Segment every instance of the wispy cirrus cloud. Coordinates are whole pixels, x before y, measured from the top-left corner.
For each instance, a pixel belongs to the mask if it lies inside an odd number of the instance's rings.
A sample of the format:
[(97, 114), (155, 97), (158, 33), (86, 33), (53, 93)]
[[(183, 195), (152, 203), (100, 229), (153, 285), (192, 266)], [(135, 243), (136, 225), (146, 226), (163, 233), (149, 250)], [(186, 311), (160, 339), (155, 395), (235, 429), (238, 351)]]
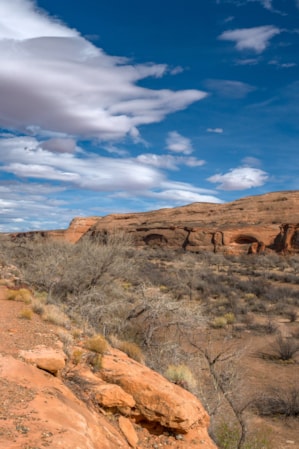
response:
[(247, 2), (256, 2), (260, 3), (263, 7), (269, 11), (282, 15), (286, 15), (286, 13), (282, 11), (275, 8), (274, 8), (273, 4), (273, 0), (247, 0)]
[(245, 28), (225, 31), (217, 38), (225, 41), (231, 41), (235, 43), (237, 50), (242, 51), (247, 50), (251, 50), (257, 53), (261, 53), (267, 48), (269, 44), (271, 39), (282, 32), (281, 29), (273, 25), (269, 25), (265, 26), (262, 26), (250, 28)]
[(222, 129), (224, 128), (207, 128), (207, 130), (206, 131), (210, 133), (221, 134), (222, 134), (224, 130)]
[(221, 174), (217, 174), (212, 176), (207, 179), (210, 182), (220, 184), (216, 187), (221, 190), (233, 191), (236, 190), (243, 190), (264, 185), (268, 178), (268, 174), (264, 171), (260, 169), (246, 166), (230, 169), (227, 173)]
[(231, 80), (213, 79), (209, 79), (204, 82), (206, 88), (216, 94), (222, 97), (237, 99), (246, 97), (249, 93), (255, 90), (255, 87), (246, 83), (239, 81)]

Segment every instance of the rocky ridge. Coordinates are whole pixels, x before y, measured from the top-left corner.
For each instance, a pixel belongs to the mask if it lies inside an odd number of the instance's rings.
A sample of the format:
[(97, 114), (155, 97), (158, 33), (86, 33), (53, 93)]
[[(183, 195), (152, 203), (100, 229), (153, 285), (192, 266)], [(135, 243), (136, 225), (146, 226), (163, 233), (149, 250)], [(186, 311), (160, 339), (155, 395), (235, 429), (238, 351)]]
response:
[[(76, 242), (85, 236), (93, 237), (100, 236), (104, 238), (107, 233), (117, 230), (122, 230), (131, 234), (137, 246), (154, 246), (177, 249), (182, 249), (195, 252), (205, 250), (233, 254), (250, 253), (258, 253), (271, 250), (281, 253), (299, 253), (299, 191), (288, 191), (286, 192), (275, 192), (263, 195), (244, 198), (225, 204), (201, 203), (195, 203), (185, 206), (140, 213), (112, 214), (102, 217), (74, 218), (68, 229), (57, 231), (46, 231), (41, 235), (55, 238), (64, 239), (71, 242)], [(13, 233), (14, 239), (25, 235), (29, 238), (37, 233)]]

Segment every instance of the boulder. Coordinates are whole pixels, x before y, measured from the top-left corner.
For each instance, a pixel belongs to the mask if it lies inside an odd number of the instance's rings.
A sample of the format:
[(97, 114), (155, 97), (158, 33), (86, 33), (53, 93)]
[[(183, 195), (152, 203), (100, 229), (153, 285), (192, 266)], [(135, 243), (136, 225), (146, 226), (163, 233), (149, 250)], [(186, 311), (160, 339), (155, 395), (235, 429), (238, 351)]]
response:
[(131, 395), (134, 399), (136, 403), (136, 407), (142, 419), (159, 423), (163, 426), (183, 433), (187, 432), (197, 426), (207, 429), (209, 422), (209, 417), (197, 398), (184, 389), (170, 382), (159, 374), (131, 359), (125, 354), (115, 349), (108, 354), (104, 354), (102, 361), (102, 368), (100, 374), (105, 381), (121, 386), (125, 392)]
[(133, 397), (129, 394), (124, 391), (120, 386), (111, 384), (103, 384), (101, 385), (97, 385), (93, 390), (94, 398), (97, 403), (102, 406), (109, 408), (115, 408), (113, 407), (121, 408), (126, 407), (131, 408), (135, 406), (135, 401)]
[(65, 367), (66, 357), (65, 353), (61, 349), (48, 348), (43, 346), (39, 346), (34, 349), (25, 351), (20, 351), (20, 355), (26, 362), (31, 363), (35, 365), (39, 368), (55, 375), (61, 370)]

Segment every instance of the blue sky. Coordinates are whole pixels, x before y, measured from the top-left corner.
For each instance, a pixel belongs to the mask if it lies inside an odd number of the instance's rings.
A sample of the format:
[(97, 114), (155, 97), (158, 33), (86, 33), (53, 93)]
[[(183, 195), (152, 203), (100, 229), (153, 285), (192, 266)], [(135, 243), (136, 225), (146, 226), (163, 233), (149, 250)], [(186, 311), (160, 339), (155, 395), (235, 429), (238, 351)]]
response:
[(75, 0), (71, 2), (59, 0), (0, 0), (0, 231), (65, 228), (73, 217), (101, 215), (118, 212), (143, 211), (182, 205), (200, 201), (219, 203), (272, 191), (298, 189), (299, 35), (299, 0), (152, 0), (148, 3), (137, 0)]

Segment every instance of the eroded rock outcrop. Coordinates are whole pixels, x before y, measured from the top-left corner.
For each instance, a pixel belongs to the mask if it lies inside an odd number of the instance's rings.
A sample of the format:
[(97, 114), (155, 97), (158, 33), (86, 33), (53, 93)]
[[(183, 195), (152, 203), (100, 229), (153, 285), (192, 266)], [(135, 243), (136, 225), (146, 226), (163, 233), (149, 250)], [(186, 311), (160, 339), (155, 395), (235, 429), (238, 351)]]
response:
[[(0, 449), (20, 449), (26, 447), (36, 448), (45, 446), (51, 449), (129, 449), (129, 445), (126, 440), (104, 416), (89, 409), (65, 386), (61, 380), (33, 366), (9, 356), (0, 356), (0, 382), (6, 385), (7, 395), (2, 393), (2, 412), (6, 418), (5, 423), (5, 430), (1, 434)], [(13, 404), (12, 395), (18, 395), (17, 399)]]
[[(68, 229), (64, 231), (51, 231), (40, 233), (43, 237), (62, 238), (74, 243), (84, 237), (94, 238), (99, 237), (104, 238), (108, 233), (120, 230), (127, 232), (132, 235), (135, 243), (138, 247), (149, 246), (178, 249), (195, 252), (207, 250), (232, 254), (251, 253), (260, 253), (266, 251), (275, 251), (283, 253), (294, 253), (299, 252), (299, 233), (298, 229), (299, 217), (299, 191), (276, 192), (263, 195), (244, 198), (225, 204), (195, 203), (185, 206), (169, 209), (164, 209), (141, 213), (113, 214), (102, 217), (75, 218), (71, 223)], [(28, 233), (28, 238), (32, 238), (32, 233)], [(14, 234), (15, 239), (20, 234)]]
[[(95, 371), (90, 362), (90, 356), (95, 355), (81, 344), (72, 348), (68, 347), (68, 359), (62, 349), (62, 342), (58, 339), (51, 324), (39, 323), (38, 315), (31, 321), (14, 318), (14, 328), (8, 327), (7, 318), (13, 319), (12, 309), (17, 314), (23, 304), (6, 300), (7, 289), (3, 286), (0, 290), (0, 298), (3, 315), (0, 320), (0, 379), (1, 415), (4, 425), (0, 426), (0, 449), (17, 449), (46, 447), (50, 449), (143, 449), (162, 446), (166, 449), (196, 449), (202, 447), (206, 449), (217, 449), (208, 434), (209, 417), (197, 398), (182, 388), (171, 383), (163, 377), (142, 364), (131, 359), (121, 351), (108, 347), (107, 352), (101, 356), (101, 365)], [(53, 343), (51, 346), (37, 344), (31, 345), (39, 339)], [(72, 354), (80, 351), (80, 359), (75, 362)], [(7, 338), (11, 342), (3, 343), (8, 328), (9, 334)]]
[(112, 349), (109, 354), (104, 355), (102, 361), (102, 368), (100, 372), (100, 376), (110, 383), (120, 385), (125, 392), (130, 394), (136, 402), (134, 414), (140, 419), (158, 423), (163, 426), (179, 432), (185, 433), (197, 427), (202, 428), (207, 428), (209, 423), (209, 417), (196, 397), (184, 389), (168, 381), (164, 377), (135, 361), (130, 358), (120, 351)]

